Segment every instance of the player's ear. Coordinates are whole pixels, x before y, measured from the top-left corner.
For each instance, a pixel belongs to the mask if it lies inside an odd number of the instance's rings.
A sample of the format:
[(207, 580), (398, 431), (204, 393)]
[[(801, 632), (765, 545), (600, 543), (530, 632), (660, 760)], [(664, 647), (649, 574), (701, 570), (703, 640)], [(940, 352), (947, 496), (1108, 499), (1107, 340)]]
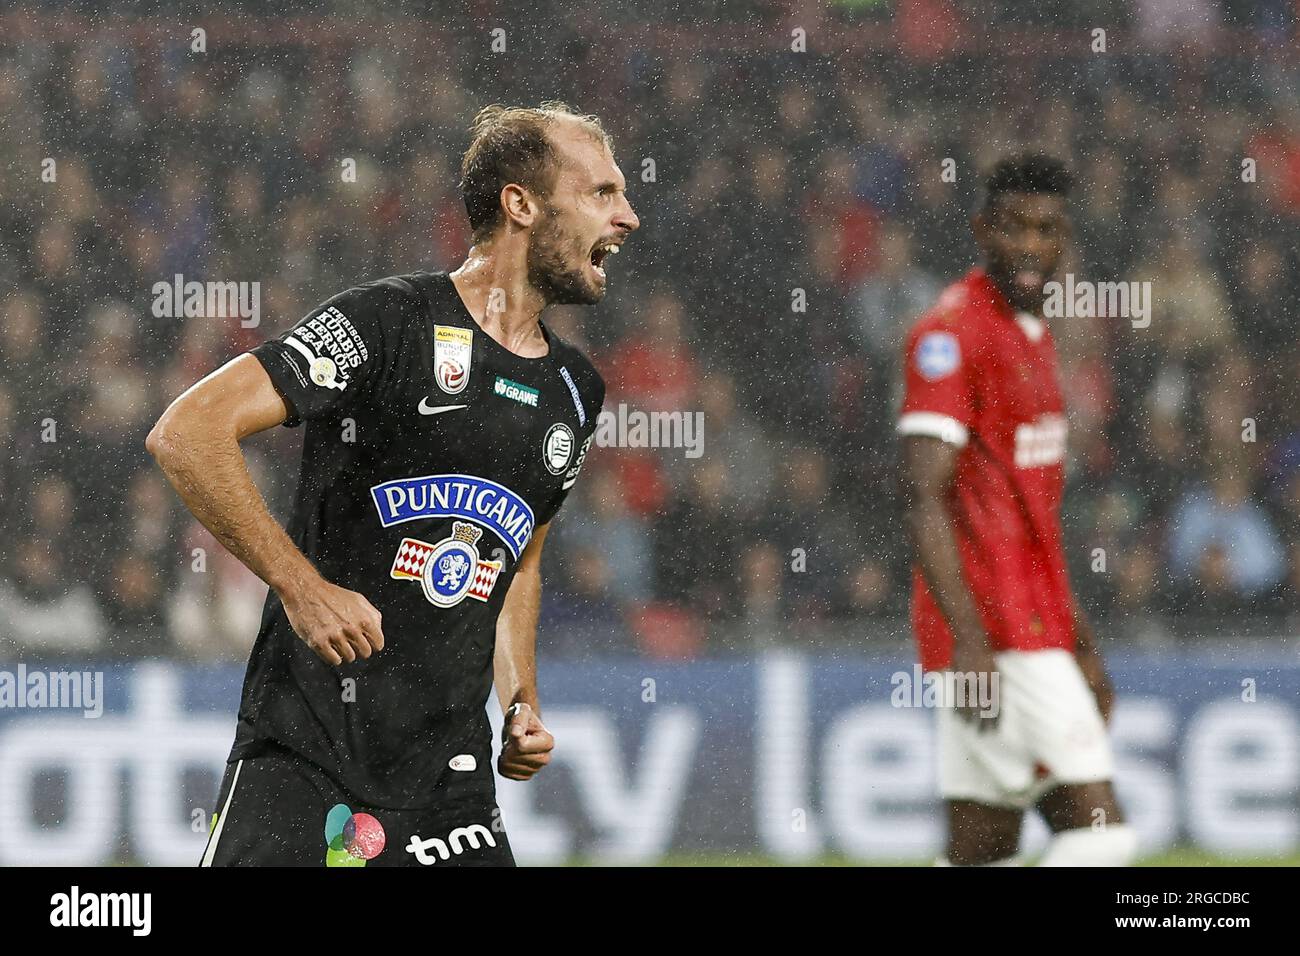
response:
[(499, 197), (506, 219), (521, 227), (531, 227), (538, 217), (540, 210), (539, 205), (531, 193), (527, 188), (516, 183), (509, 183), (503, 186)]

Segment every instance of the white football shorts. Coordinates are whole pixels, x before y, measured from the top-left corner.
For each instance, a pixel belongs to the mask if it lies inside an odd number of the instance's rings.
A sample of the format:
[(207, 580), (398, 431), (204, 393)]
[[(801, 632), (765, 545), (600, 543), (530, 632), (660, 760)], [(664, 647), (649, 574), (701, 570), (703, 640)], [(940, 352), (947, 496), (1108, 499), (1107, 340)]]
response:
[(999, 673), (997, 688), (997, 720), (964, 720), (950, 707), (938, 707), (939, 792), (944, 800), (969, 800), (992, 805), (1027, 809), (1056, 785), (1110, 780), (1114, 771), (1113, 757), (1103, 718), (1073, 654), (1060, 648), (1030, 651), (1004, 651), (993, 654)]

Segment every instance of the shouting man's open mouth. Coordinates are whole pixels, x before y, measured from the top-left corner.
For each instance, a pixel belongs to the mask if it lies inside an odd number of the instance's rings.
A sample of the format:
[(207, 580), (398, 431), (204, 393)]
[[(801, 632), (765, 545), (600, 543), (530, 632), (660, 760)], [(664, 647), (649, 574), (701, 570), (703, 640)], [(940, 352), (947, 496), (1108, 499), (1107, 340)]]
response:
[(603, 267), (603, 263), (608, 256), (615, 255), (620, 251), (620, 244), (609, 241), (603, 241), (593, 248), (590, 257), (592, 268), (602, 280), (606, 278), (606, 273)]

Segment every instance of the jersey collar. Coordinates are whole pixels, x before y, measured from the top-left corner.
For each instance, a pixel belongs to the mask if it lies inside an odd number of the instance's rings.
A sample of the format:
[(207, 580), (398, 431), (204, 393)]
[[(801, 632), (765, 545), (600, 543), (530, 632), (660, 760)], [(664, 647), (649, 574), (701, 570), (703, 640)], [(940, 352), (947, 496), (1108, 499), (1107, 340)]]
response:
[(983, 267), (976, 267), (971, 269), (968, 275), (972, 288), (985, 298), (999, 316), (1005, 319), (1015, 321), (1029, 341), (1036, 344), (1042, 340), (1047, 326), (1044, 321), (1028, 312), (1015, 309), (996, 285)]

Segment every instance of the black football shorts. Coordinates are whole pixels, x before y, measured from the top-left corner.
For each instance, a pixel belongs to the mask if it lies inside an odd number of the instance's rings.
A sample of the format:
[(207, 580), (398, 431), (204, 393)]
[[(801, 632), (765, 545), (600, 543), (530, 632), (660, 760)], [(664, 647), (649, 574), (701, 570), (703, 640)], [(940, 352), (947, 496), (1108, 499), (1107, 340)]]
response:
[(435, 790), (436, 805), (430, 809), (394, 810), (371, 806), (347, 793), (318, 767), (290, 752), (278, 748), (227, 764), (201, 866), (514, 866), (514, 858), (497, 808), (490, 776), (485, 789), (482, 774), (466, 775), (447, 773)]

